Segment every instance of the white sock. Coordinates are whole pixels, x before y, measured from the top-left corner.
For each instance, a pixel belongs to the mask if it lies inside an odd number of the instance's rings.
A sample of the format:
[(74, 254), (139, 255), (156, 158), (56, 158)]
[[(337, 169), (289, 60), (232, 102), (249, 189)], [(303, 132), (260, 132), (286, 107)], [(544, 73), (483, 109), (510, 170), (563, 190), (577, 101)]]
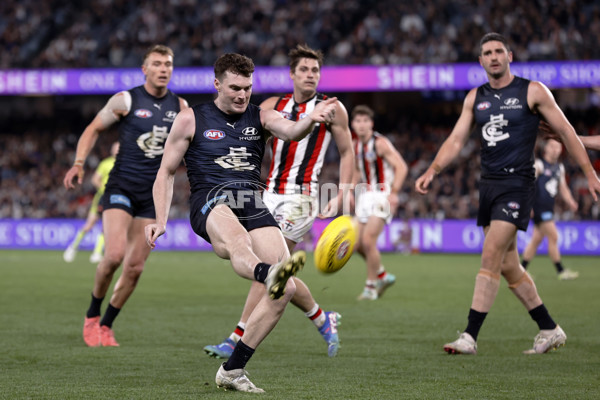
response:
[(237, 325), (235, 331), (230, 334), (229, 338), (232, 339), (236, 344), (241, 338), (243, 336), (237, 333), (239, 327), (240, 328), (243, 330), (245, 330), (245, 323), (240, 321)]
[(325, 311), (324, 313), (316, 302), (315, 306), (309, 311), (304, 314), (314, 323), (317, 328), (320, 328), (325, 322)]

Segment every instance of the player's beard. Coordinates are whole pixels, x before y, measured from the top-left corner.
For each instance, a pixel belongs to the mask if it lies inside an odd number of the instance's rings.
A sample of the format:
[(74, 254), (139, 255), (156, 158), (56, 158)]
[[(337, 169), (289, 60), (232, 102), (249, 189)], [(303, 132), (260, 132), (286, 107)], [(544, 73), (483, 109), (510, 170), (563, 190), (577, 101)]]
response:
[(505, 74), (507, 70), (507, 68), (505, 67), (500, 70), (496, 72), (489, 72), (490, 77), (497, 80), (498, 79), (502, 78)]

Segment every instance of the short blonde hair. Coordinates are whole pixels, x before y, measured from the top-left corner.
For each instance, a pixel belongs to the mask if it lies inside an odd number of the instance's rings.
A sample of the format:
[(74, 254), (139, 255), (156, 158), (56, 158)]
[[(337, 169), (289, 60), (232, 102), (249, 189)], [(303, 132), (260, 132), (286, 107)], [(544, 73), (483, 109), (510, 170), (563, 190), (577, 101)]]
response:
[(150, 54), (154, 53), (158, 53), (158, 54), (170, 56), (174, 58), (174, 54), (173, 50), (169, 47), (164, 45), (156, 44), (149, 48), (144, 55), (143, 62), (144, 65), (146, 61)]

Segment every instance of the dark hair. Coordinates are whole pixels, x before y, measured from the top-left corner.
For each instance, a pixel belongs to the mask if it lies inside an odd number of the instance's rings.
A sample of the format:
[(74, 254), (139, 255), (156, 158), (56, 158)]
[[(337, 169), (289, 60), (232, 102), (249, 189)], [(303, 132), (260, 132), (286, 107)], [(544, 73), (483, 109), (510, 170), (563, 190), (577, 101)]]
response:
[(164, 56), (169, 56), (174, 57), (174, 53), (172, 49), (169, 47), (164, 45), (156, 44), (158, 45), (154, 45), (148, 49), (144, 55), (143, 59), (143, 63), (144, 65), (147, 59), (152, 53), (156, 53), (160, 54)]
[(351, 114), (351, 118), (353, 119), (358, 115), (364, 115), (368, 116), (371, 120), (374, 120), (374, 112), (371, 108), (366, 105), (359, 105), (355, 107), (354, 108)]
[(232, 73), (248, 77), (254, 72), (255, 68), (253, 61), (246, 56), (235, 53), (226, 53), (219, 57), (214, 64), (214, 70), (215, 76), (218, 80), (222, 80), (224, 74), (228, 71)]
[(479, 52), (481, 55), (482, 51), (482, 46), (486, 43), (490, 41), (498, 41), (502, 43), (508, 52), (511, 52), (510, 47), (506, 38), (502, 35), (498, 33), (493, 32), (485, 34), (481, 39), (480, 42), (480, 47)]
[(289, 63), (290, 67), (290, 71), (294, 71), (299, 62), (301, 58), (305, 58), (314, 59), (318, 62), (320, 69), (323, 63), (323, 53), (319, 50), (315, 50), (311, 48), (306, 44), (302, 45), (298, 45), (293, 49), (288, 54), (290, 61)]

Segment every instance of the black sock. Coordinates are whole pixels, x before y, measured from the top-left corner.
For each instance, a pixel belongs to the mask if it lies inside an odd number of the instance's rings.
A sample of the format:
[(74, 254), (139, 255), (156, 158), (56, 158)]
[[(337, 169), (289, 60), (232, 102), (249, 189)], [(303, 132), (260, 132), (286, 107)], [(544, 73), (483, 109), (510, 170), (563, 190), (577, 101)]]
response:
[(101, 326), (105, 325), (111, 328), (115, 318), (116, 318), (119, 313), (121, 309), (119, 309), (113, 306), (109, 303), (109, 304), (105, 313), (100, 323)]
[(554, 264), (558, 274), (559, 273), (560, 273), (564, 271), (564, 267), (562, 265), (560, 261), (559, 261)]
[(96, 298), (92, 293), (91, 297), (92, 297), (91, 303), (89, 308), (86, 313), (86, 317), (89, 318), (100, 316), (101, 314), (100, 310), (102, 302), (104, 298)]
[(471, 309), (470, 309), (468, 317), (468, 325), (465, 332), (470, 334), (476, 341), (480, 329), (488, 313), (484, 313)]
[(530, 261), (523, 259), (521, 263), (522, 266), (526, 269), (527, 269), (527, 264), (528, 266), (529, 262)]
[(223, 365), (223, 368), (227, 371), (237, 369), (241, 369), (245, 368), (246, 364), (252, 356), (256, 349), (251, 348), (242, 342), (242, 340), (239, 340), (230, 357)]
[(543, 303), (541, 305), (529, 311), (529, 313), (534, 321), (537, 323), (540, 330), (548, 330), (555, 329), (557, 325), (553, 320), (549, 314)]
[(258, 263), (255, 268), (254, 273), (255, 280), (258, 282), (264, 283), (268, 274), (269, 269), (271, 265), (270, 264), (262, 263)]

